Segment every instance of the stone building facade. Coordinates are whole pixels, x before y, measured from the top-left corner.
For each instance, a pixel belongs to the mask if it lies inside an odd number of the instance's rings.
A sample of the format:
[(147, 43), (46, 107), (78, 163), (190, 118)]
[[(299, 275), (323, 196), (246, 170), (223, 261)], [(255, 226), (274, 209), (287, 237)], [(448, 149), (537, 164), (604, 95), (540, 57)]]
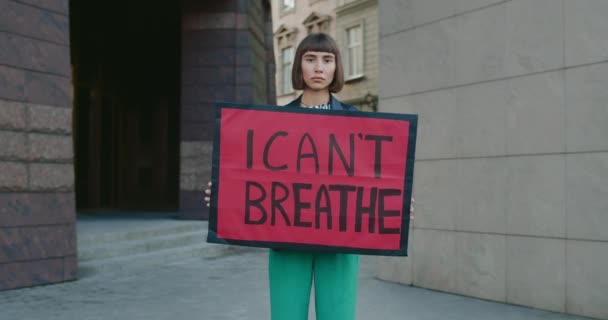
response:
[(608, 51), (606, 45), (608, 38), (608, 2), (587, 0), (431, 1), (379, 1), (380, 29), (380, 111), (419, 114), (417, 153), (414, 178), (416, 216), (411, 234), (410, 256), (406, 258), (380, 258), (379, 275), (383, 279), (486, 299), (599, 318), (608, 319), (608, 146)]
[(273, 42), (269, 1), (186, 1), (155, 4), (143, 1), (130, 2), (65, 0), (2, 0), (0, 4), (0, 290), (73, 280), (78, 277), (75, 223), (77, 211), (161, 210), (176, 213), (183, 218), (204, 219), (207, 213), (202, 204), (202, 191), (209, 180), (213, 125), (213, 105), (216, 100), (271, 104), (275, 104)]
[(0, 289), (20, 287), (75, 279), (77, 275), (74, 180), (71, 116), (72, 112), (69, 40), (68, 1), (2, 1), (0, 5), (0, 220)]
[(214, 113), (210, 111), (217, 100), (264, 104), (274, 104), (276, 100), (273, 81), (274, 69), (271, 14), (270, 5), (267, 0), (241, 1), (204, 2), (192, 0), (192, 9), (185, 5), (182, 15), (182, 88), (180, 184), (180, 209), (183, 215), (207, 218), (206, 212), (201, 210), (201, 195), (211, 175), (211, 165), (212, 133)]
[(365, 111), (373, 111), (377, 110), (378, 40), (378, 27), (377, 0), (272, 0), (272, 7), (275, 55), (276, 63), (276, 80), (277, 104), (284, 105), (296, 98), (301, 92), (291, 87), (291, 69), (296, 48), (299, 42), (310, 32), (323, 32), (332, 36), (337, 42), (341, 52), (345, 69), (346, 82), (343, 90), (335, 96), (342, 101), (352, 104)]

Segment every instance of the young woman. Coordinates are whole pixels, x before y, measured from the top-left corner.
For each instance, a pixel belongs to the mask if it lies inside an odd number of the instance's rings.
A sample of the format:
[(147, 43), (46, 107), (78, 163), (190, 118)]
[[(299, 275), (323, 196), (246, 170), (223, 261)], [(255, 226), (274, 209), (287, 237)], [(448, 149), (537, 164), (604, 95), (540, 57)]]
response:
[[(311, 288), (314, 277), (316, 315), (318, 320), (355, 320), (356, 292), (358, 280), (359, 255), (281, 250), (271, 250), (269, 256), (269, 270), (271, 309), (271, 320), (307, 320)], [(297, 107), (357, 111), (353, 106), (342, 103), (331, 95), (340, 91), (344, 84), (344, 76), (340, 53), (334, 40), (326, 34), (317, 33), (308, 35), (297, 47), (292, 71), (292, 84), (294, 89), (303, 90), (302, 95), (287, 105), (289, 107)]]
[[(269, 250), (269, 273), (271, 308), (271, 320), (307, 320), (312, 283), (314, 277), (315, 293), (316, 320), (350, 320), (355, 319), (357, 284), (358, 280), (359, 255), (287, 250)], [(292, 74), (293, 89), (303, 90), (302, 95), (287, 105), (287, 107), (297, 107), (356, 111), (355, 107), (343, 103), (334, 98), (332, 94), (340, 91), (345, 83), (340, 53), (334, 40), (326, 34), (316, 33), (305, 37), (296, 49)], [(206, 191), (205, 201), (209, 204), (211, 191), (209, 187)]]

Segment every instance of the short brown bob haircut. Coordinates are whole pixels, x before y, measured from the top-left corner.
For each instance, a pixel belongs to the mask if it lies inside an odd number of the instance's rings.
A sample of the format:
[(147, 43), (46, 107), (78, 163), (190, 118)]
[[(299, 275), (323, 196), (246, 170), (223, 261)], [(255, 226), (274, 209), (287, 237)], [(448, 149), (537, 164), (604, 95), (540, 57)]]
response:
[(301, 41), (297, 48), (292, 69), (292, 85), (294, 89), (301, 90), (305, 90), (305, 83), (303, 79), (302, 69), (301, 65), (303, 56), (305, 53), (310, 51), (325, 52), (331, 53), (335, 55), (335, 62), (336, 68), (334, 74), (334, 78), (329, 86), (329, 91), (333, 93), (337, 93), (341, 91), (344, 85), (344, 75), (341, 57), (338, 47), (334, 39), (328, 35), (323, 33), (311, 33)]

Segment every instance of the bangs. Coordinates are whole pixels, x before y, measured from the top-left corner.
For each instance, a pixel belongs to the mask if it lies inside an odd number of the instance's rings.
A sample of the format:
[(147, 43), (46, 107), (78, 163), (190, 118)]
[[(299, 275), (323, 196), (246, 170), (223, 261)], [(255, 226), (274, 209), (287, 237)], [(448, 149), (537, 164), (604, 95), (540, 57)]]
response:
[(333, 41), (323, 34), (319, 33), (320, 34), (314, 34), (307, 37), (301, 42), (297, 50), (303, 54), (310, 51), (324, 52), (331, 53), (338, 56), (338, 49)]

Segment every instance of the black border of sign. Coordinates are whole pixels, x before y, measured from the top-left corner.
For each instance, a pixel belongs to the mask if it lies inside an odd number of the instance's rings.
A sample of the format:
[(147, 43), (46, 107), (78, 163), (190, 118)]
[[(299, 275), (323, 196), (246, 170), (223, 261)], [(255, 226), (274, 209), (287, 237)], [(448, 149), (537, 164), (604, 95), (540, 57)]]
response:
[[(407, 250), (409, 231), (411, 196), (413, 184), (413, 178), (418, 116), (413, 114), (399, 114), (376, 112), (356, 112), (344, 110), (325, 110), (308, 108), (288, 107), (282, 107), (267, 105), (244, 104), (218, 101), (215, 105), (215, 120), (212, 159), (212, 193), (209, 214), (207, 242), (212, 243), (279, 249), (318, 251), (372, 255), (397, 256), (407, 256)], [(217, 193), (219, 186), (219, 168), (221, 112), (225, 108), (241, 109), (274, 112), (283, 112), (357, 117), (399, 120), (410, 122), (410, 128), (406, 164), (406, 172), (404, 182), (404, 198), (403, 207), (402, 230), (399, 250), (388, 250), (316, 245), (306, 244), (225, 239), (217, 237)]]

